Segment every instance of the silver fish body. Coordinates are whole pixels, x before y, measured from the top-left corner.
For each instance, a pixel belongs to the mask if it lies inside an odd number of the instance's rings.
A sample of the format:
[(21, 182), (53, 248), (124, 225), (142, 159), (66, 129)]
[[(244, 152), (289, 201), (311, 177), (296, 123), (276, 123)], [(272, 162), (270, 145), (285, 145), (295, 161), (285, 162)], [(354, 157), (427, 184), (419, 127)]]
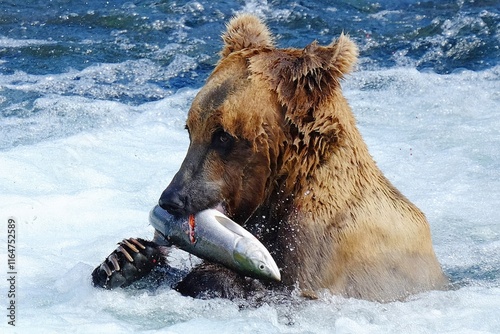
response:
[(252, 234), (220, 212), (214, 209), (208, 209), (195, 214), (193, 221), (176, 219), (166, 211), (157, 205), (150, 211), (150, 224), (156, 229), (154, 241), (159, 244), (169, 246), (174, 245), (190, 253), (207, 260), (219, 263), (241, 274), (255, 278), (277, 280), (281, 279), (279, 270), (274, 260), (266, 248)]

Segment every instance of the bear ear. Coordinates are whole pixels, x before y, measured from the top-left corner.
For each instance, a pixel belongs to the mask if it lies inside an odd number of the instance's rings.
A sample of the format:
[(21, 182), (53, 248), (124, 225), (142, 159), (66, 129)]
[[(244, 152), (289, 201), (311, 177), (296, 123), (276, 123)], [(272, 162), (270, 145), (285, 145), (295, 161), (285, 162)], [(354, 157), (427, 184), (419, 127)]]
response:
[(331, 66), (340, 74), (339, 78), (343, 78), (344, 75), (350, 73), (353, 67), (357, 60), (358, 53), (358, 49), (355, 43), (350, 40), (349, 37), (342, 33), (339, 38), (330, 45), (327, 49), (330, 48), (334, 51), (331, 60)]
[(292, 49), (278, 49), (256, 55), (250, 59), (250, 68), (253, 73), (261, 75), (269, 81), (272, 89), (277, 92), (279, 101), (298, 117), (313, 110), (322, 100), (330, 98), (333, 93), (334, 89), (338, 88), (345, 74), (349, 73), (357, 59), (358, 51), (357, 46), (343, 33), (339, 38), (327, 46), (319, 46), (317, 42), (312, 43), (302, 50)]
[(228, 24), (226, 32), (221, 36), (224, 42), (224, 46), (221, 52), (222, 58), (226, 57), (233, 52), (248, 48), (272, 48), (274, 45), (273, 38), (268, 28), (260, 19), (253, 15), (249, 14), (240, 14), (232, 19)]

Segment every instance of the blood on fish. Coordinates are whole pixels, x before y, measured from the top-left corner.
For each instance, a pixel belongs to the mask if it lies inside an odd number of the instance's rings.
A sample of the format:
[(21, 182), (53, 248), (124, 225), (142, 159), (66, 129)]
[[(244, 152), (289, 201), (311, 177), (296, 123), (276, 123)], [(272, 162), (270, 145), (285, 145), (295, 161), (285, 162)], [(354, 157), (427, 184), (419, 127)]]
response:
[(193, 214), (192, 214), (190, 215), (189, 216), (189, 238), (191, 243), (193, 244), (196, 242), (195, 233), (195, 219)]

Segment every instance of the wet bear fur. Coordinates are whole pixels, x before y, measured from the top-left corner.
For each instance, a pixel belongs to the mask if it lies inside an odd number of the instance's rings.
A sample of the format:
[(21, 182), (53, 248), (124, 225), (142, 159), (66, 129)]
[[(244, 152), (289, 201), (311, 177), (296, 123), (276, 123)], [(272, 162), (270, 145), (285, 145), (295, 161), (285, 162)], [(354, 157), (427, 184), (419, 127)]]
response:
[(304, 295), (315, 296), (317, 292), (326, 289), (341, 296), (380, 301), (404, 299), (408, 295), (432, 289), (443, 289), (447, 283), (432, 247), (429, 225), (423, 213), (391, 184), (374, 162), (356, 125), (354, 116), (341, 90), (341, 81), (351, 70), (357, 59), (357, 48), (347, 35), (341, 35), (328, 45), (322, 47), (314, 41), (303, 49), (275, 47), (273, 37), (267, 27), (255, 16), (243, 14), (231, 19), (223, 36), (224, 43), (220, 61), (194, 100), (185, 125), (190, 135), (190, 145), (185, 159), (178, 172), (160, 198), (160, 205), (172, 214), (186, 216), (213, 207), (223, 208), (227, 215), (257, 236), (275, 258), (282, 275), (280, 284), (264, 282), (257, 284), (217, 265), (207, 263), (195, 268), (176, 288), (185, 295), (199, 296), (243, 297), (262, 286), (269, 289), (296, 288)]

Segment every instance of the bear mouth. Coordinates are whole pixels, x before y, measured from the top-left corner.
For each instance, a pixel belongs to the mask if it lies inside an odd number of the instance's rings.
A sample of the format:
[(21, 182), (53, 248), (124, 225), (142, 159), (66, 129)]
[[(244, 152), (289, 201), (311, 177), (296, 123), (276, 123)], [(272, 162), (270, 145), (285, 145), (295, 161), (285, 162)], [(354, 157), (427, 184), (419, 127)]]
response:
[(226, 206), (224, 202), (220, 202), (214, 207), (212, 208), (220, 212), (225, 215), (227, 215), (227, 213)]

